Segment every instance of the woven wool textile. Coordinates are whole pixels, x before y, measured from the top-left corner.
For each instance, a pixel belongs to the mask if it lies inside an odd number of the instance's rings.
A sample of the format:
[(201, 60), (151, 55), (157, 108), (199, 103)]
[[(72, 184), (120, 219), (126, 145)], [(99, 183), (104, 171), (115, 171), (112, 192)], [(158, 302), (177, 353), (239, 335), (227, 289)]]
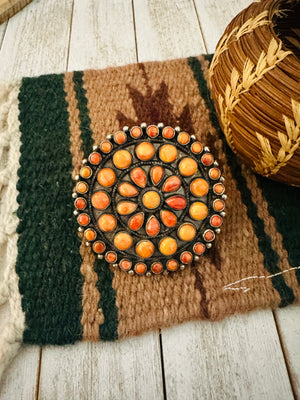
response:
[[(6, 323), (0, 323), (0, 371), (21, 341), (38, 344), (64, 344), (82, 340), (98, 341), (119, 339), (194, 319), (218, 320), (230, 314), (249, 311), (258, 308), (275, 308), (298, 302), (300, 297), (300, 233), (299, 190), (256, 176), (236, 158), (227, 145), (218, 123), (206, 81), (210, 56), (139, 64), (122, 67), (28, 78), (0, 87), (0, 101), (1, 198), (0, 209), (2, 228), (0, 236), (1, 245), (0, 296)], [(73, 178), (78, 174), (83, 158), (87, 157), (93, 145), (126, 125), (133, 126), (143, 122), (179, 126), (210, 147), (214, 155), (219, 161), (226, 180), (226, 216), (222, 229), (211, 249), (194, 265), (174, 274), (148, 277), (131, 276), (118, 269), (110, 269), (105, 261), (96, 259), (88, 246), (78, 240), (76, 219), (73, 214)]]

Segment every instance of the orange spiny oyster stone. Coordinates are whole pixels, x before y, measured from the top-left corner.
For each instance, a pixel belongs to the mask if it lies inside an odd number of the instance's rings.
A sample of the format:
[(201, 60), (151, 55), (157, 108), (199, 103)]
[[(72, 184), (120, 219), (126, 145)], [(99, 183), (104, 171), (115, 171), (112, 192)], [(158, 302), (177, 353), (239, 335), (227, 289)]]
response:
[(123, 251), (128, 249), (132, 246), (133, 240), (131, 236), (126, 232), (119, 232), (115, 235), (114, 240), (114, 244), (116, 248)]
[(113, 146), (112, 145), (110, 141), (103, 141), (100, 146), (101, 151), (104, 153), (109, 153), (112, 149)]
[(169, 227), (174, 227), (177, 223), (177, 218), (175, 214), (170, 211), (165, 210), (161, 210), (160, 215), (160, 217), (162, 221), (165, 226), (171, 228)]
[(155, 166), (151, 168), (150, 175), (152, 183), (155, 185), (159, 184), (162, 179), (164, 172), (163, 168), (160, 166)]
[(206, 248), (204, 244), (200, 242), (199, 242), (194, 245), (193, 250), (195, 254), (199, 255), (203, 254)]
[(210, 219), (210, 223), (213, 227), (217, 227), (221, 226), (222, 222), (222, 218), (218, 215), (213, 215)]
[(93, 250), (98, 254), (100, 254), (104, 252), (106, 248), (106, 244), (105, 246), (104, 242), (100, 241), (97, 241), (93, 243)]
[(82, 194), (86, 193), (88, 190), (88, 186), (85, 182), (81, 181), (77, 183), (76, 188), (77, 192), (81, 193)]
[(110, 168), (104, 168), (100, 170), (97, 176), (97, 181), (98, 179), (99, 184), (105, 187), (110, 187), (115, 183), (116, 177), (115, 172)]
[(196, 161), (189, 157), (186, 157), (181, 160), (179, 164), (179, 172), (184, 176), (192, 176), (197, 170), (197, 165)]
[(92, 195), (91, 201), (94, 208), (95, 207), (97, 209), (102, 210), (106, 209), (109, 205), (110, 203), (110, 199), (106, 192), (102, 191), (98, 191)]
[(136, 252), (140, 257), (144, 258), (148, 258), (152, 256), (154, 252), (154, 246), (152, 242), (148, 240), (143, 240), (139, 242), (138, 242), (136, 246)]
[(180, 259), (180, 261), (184, 264), (188, 264), (192, 262), (193, 257), (191, 253), (189, 251), (185, 251), (181, 254)]
[(116, 218), (113, 215), (109, 214), (102, 214), (98, 220), (98, 225), (100, 230), (104, 232), (110, 232), (114, 230), (116, 228), (117, 222)]
[(164, 138), (168, 139), (172, 139), (175, 135), (175, 131), (172, 127), (168, 126), (164, 128), (162, 134)]
[(83, 213), (78, 216), (77, 220), (80, 225), (84, 226), (88, 225), (90, 221), (90, 216), (85, 213)]
[(114, 134), (114, 140), (116, 144), (124, 144), (127, 140), (127, 136), (123, 131), (119, 131)]
[(137, 204), (133, 202), (129, 201), (120, 201), (117, 205), (117, 212), (121, 215), (127, 215), (131, 214), (136, 210), (137, 206)]
[(163, 188), (162, 187), (163, 192), (170, 192), (178, 190), (178, 189), (181, 185), (181, 181), (180, 178), (175, 175), (174, 176), (170, 176), (164, 183)]
[(170, 163), (175, 161), (177, 157), (177, 150), (175, 146), (170, 144), (165, 144), (167, 145), (163, 145), (159, 150), (159, 156), (162, 161), (166, 163)]
[(195, 154), (200, 154), (202, 152), (203, 148), (202, 144), (199, 142), (194, 142), (191, 146), (191, 151)]
[(170, 197), (166, 200), (166, 204), (175, 210), (182, 210), (186, 207), (187, 203), (186, 199), (182, 196), (178, 195), (179, 196), (175, 195), (171, 197)]
[(190, 190), (192, 194), (196, 197), (200, 197), (204, 196), (208, 193), (209, 187), (208, 183), (203, 179), (201, 178), (195, 178), (190, 185)]
[(101, 159), (101, 155), (97, 152), (94, 152), (90, 154), (89, 159), (90, 163), (94, 165), (98, 165), (100, 163)]
[(201, 157), (201, 161), (205, 166), (209, 166), (214, 162), (214, 158), (212, 154), (211, 153), (207, 153), (205, 154)]
[(213, 231), (209, 229), (210, 230), (207, 230), (205, 231), (203, 236), (206, 241), (210, 242), (214, 240), (215, 236), (214, 232)]
[(147, 142), (141, 142), (136, 148), (136, 155), (140, 160), (145, 161), (149, 160), (154, 156), (155, 152), (154, 146), (151, 143)]
[(131, 184), (127, 182), (124, 182), (119, 185), (118, 190), (121, 195), (125, 197), (133, 197), (137, 196), (139, 192), (138, 191), (136, 187), (135, 187)]
[(132, 266), (132, 262), (130, 260), (126, 259), (122, 259), (119, 264), (120, 268), (125, 271), (126, 271), (130, 270)]
[(149, 209), (153, 209), (157, 208), (160, 204), (161, 202), (161, 198), (159, 194), (155, 191), (150, 191), (152, 190), (148, 191), (143, 195), (142, 201), (144, 206)]
[(89, 228), (85, 230), (84, 235), (85, 239), (89, 241), (91, 241), (95, 240), (96, 236), (96, 233), (94, 229)]
[(162, 273), (163, 269), (163, 265), (159, 262), (154, 262), (151, 266), (151, 270), (154, 274), (158, 274)]
[(74, 203), (75, 203), (75, 207), (80, 210), (81, 210), (85, 209), (86, 205), (87, 204), (85, 199), (82, 197), (80, 197), (76, 199)]
[(167, 238), (162, 239), (159, 244), (159, 250), (163, 255), (168, 256), (173, 255), (177, 250), (177, 243), (175, 239), (171, 237), (165, 237)]
[(143, 188), (146, 186), (147, 180), (146, 174), (142, 168), (138, 167), (136, 168), (135, 168), (131, 171), (130, 176), (133, 182), (140, 187)]
[(191, 217), (195, 220), (202, 220), (206, 218), (208, 214), (208, 209), (206, 205), (202, 202), (194, 202), (190, 207), (189, 212)]
[(133, 127), (130, 132), (130, 135), (133, 137), (131, 138), (138, 139), (142, 134), (142, 130), (141, 128), (136, 126), (137, 127)]
[(105, 256), (105, 260), (110, 263), (114, 263), (117, 259), (117, 254), (115, 252), (111, 251), (107, 252)]
[(219, 178), (221, 174), (220, 170), (217, 168), (211, 168), (209, 171), (209, 177), (214, 180), (220, 179)]
[(219, 195), (224, 193), (225, 189), (223, 185), (224, 184), (218, 183), (214, 185), (213, 189), (216, 194), (220, 194)]
[(166, 266), (169, 271), (173, 272), (177, 270), (179, 266), (178, 262), (174, 259), (170, 259), (169, 261), (168, 259)]
[(129, 228), (134, 231), (138, 231), (142, 226), (144, 221), (144, 213), (141, 212), (134, 215), (129, 219), (128, 224)]
[(219, 212), (224, 210), (225, 206), (224, 202), (222, 200), (218, 199), (216, 199), (215, 201), (214, 199), (213, 206), (213, 207), (215, 211), (219, 211)]
[(159, 131), (158, 127), (154, 125), (149, 125), (147, 129), (147, 133), (149, 137), (154, 138), (158, 135)]
[(184, 132), (180, 132), (177, 138), (178, 142), (183, 145), (185, 145), (189, 143), (190, 139), (190, 135), (188, 133)]
[(153, 237), (157, 236), (157, 235), (160, 231), (160, 224), (158, 220), (155, 216), (151, 216), (148, 220), (146, 224), (146, 231), (148, 235)]
[(190, 241), (194, 239), (196, 235), (196, 228), (190, 223), (183, 223), (178, 229), (178, 235), (181, 240), (186, 241)]
[(134, 265), (136, 266), (134, 267), (135, 271), (138, 275), (143, 275), (147, 271), (147, 267), (145, 263), (140, 262)]
[(81, 168), (80, 173), (81, 176), (86, 179), (90, 178), (90, 177), (92, 174), (92, 170), (89, 166), (85, 166)]
[(132, 157), (130, 153), (126, 150), (118, 150), (113, 156), (113, 162), (115, 166), (119, 169), (124, 169), (128, 168), (131, 164), (132, 160)]

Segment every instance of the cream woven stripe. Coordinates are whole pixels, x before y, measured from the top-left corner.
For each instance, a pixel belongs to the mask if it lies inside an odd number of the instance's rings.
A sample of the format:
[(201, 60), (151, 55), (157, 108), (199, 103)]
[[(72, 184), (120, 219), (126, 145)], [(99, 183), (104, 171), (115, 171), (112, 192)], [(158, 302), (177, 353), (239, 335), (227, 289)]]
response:
[(17, 198), (18, 192), (16, 188), (18, 177), (17, 172), (19, 167), (20, 147), (20, 135), (18, 115), (19, 114), (18, 103), (18, 96), (21, 84), (21, 80), (13, 83), (0, 85), (0, 200), (0, 218), (1, 222), (0, 239), (0, 349), (0, 378), (6, 366), (16, 354), (20, 346), (22, 340), (25, 327), (25, 315), (21, 306), (21, 297), (19, 292), (18, 283), (19, 279), (15, 271), (15, 268), (18, 250), (17, 245), (18, 236), (16, 232), (18, 224), (18, 218), (15, 213), (18, 207)]

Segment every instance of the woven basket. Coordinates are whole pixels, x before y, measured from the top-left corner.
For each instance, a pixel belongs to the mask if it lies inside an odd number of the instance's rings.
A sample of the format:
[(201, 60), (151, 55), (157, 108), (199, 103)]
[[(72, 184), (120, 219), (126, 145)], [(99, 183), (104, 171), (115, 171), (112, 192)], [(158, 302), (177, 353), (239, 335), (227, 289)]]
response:
[(234, 18), (228, 26), (218, 44), (210, 68), (210, 85), (212, 95), (223, 131), (230, 146), (239, 156), (257, 172), (272, 179), (300, 187), (300, 17), (300, 1), (267, 0), (259, 3), (253, 3)]

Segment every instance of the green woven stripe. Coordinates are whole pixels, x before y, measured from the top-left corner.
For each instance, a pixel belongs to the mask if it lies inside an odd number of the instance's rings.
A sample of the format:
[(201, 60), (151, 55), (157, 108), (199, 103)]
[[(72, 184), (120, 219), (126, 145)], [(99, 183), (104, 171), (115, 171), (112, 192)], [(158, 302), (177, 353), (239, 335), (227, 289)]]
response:
[[(210, 97), (210, 93), (202, 71), (201, 64), (198, 59), (192, 57), (188, 59), (188, 63), (193, 72), (195, 80), (197, 81), (200, 94), (204, 98), (206, 105), (209, 110), (212, 123), (223, 141), (223, 146), (232, 174), (235, 179), (243, 201), (247, 208), (247, 214), (250, 219), (251, 220), (254, 232), (258, 239), (259, 248), (264, 257), (264, 266), (272, 275), (281, 271), (278, 265), (279, 257), (277, 253), (272, 247), (270, 237), (265, 233), (263, 220), (258, 216), (256, 204), (252, 201), (251, 194), (241, 170), (241, 166), (238, 162), (236, 157), (227, 144), (224, 136), (221, 130), (213, 104)], [(281, 296), (281, 301), (280, 306), (285, 306), (293, 302), (295, 298), (293, 291), (286, 283), (282, 275), (277, 276), (272, 278), (272, 284)], [(210, 56), (206, 58), (210, 60)]]
[(82, 279), (80, 272), (79, 242), (76, 236), (76, 223), (73, 213), (73, 203), (71, 199), (73, 183), (71, 178), (72, 162), (70, 151), (70, 139), (67, 108), (62, 74), (23, 79), (19, 97), (21, 140), (21, 151), (18, 188), (19, 192), (18, 200), (19, 204), (18, 215), (20, 219), (19, 227), (18, 254), (16, 269), (20, 279), (19, 284), (22, 300), (22, 307), (25, 312), (27, 329), (24, 333), (24, 341), (37, 344), (58, 344), (71, 343), (81, 338), (81, 327), (80, 320), (82, 313), (81, 301)]
[(83, 71), (74, 72), (73, 80), (74, 82), (74, 88), (76, 93), (76, 97), (78, 102), (80, 125), (82, 144), (82, 149), (86, 158), (89, 155), (92, 149), (93, 144), (92, 133), (90, 126), (91, 122), (89, 115), (87, 104), (86, 91), (83, 86)]
[(117, 330), (118, 326), (118, 311), (116, 305), (116, 296), (115, 291), (112, 287), (113, 274), (109, 268), (109, 266), (106, 261), (102, 260), (97, 260), (95, 263), (95, 269), (98, 275), (97, 287), (100, 293), (101, 298), (98, 306), (102, 308), (105, 322), (100, 327), (100, 338), (103, 340), (115, 340), (118, 338), (118, 334)]
[[(268, 209), (271, 215), (273, 215), (276, 221), (276, 225), (278, 230), (282, 235), (284, 246), (288, 253), (289, 261), (290, 265), (296, 267), (300, 265), (300, 210), (299, 206), (300, 200), (300, 189), (275, 182), (269, 180), (258, 176), (257, 181), (262, 190), (264, 196), (268, 203)], [(300, 285), (300, 270), (296, 270), (296, 275)]]

